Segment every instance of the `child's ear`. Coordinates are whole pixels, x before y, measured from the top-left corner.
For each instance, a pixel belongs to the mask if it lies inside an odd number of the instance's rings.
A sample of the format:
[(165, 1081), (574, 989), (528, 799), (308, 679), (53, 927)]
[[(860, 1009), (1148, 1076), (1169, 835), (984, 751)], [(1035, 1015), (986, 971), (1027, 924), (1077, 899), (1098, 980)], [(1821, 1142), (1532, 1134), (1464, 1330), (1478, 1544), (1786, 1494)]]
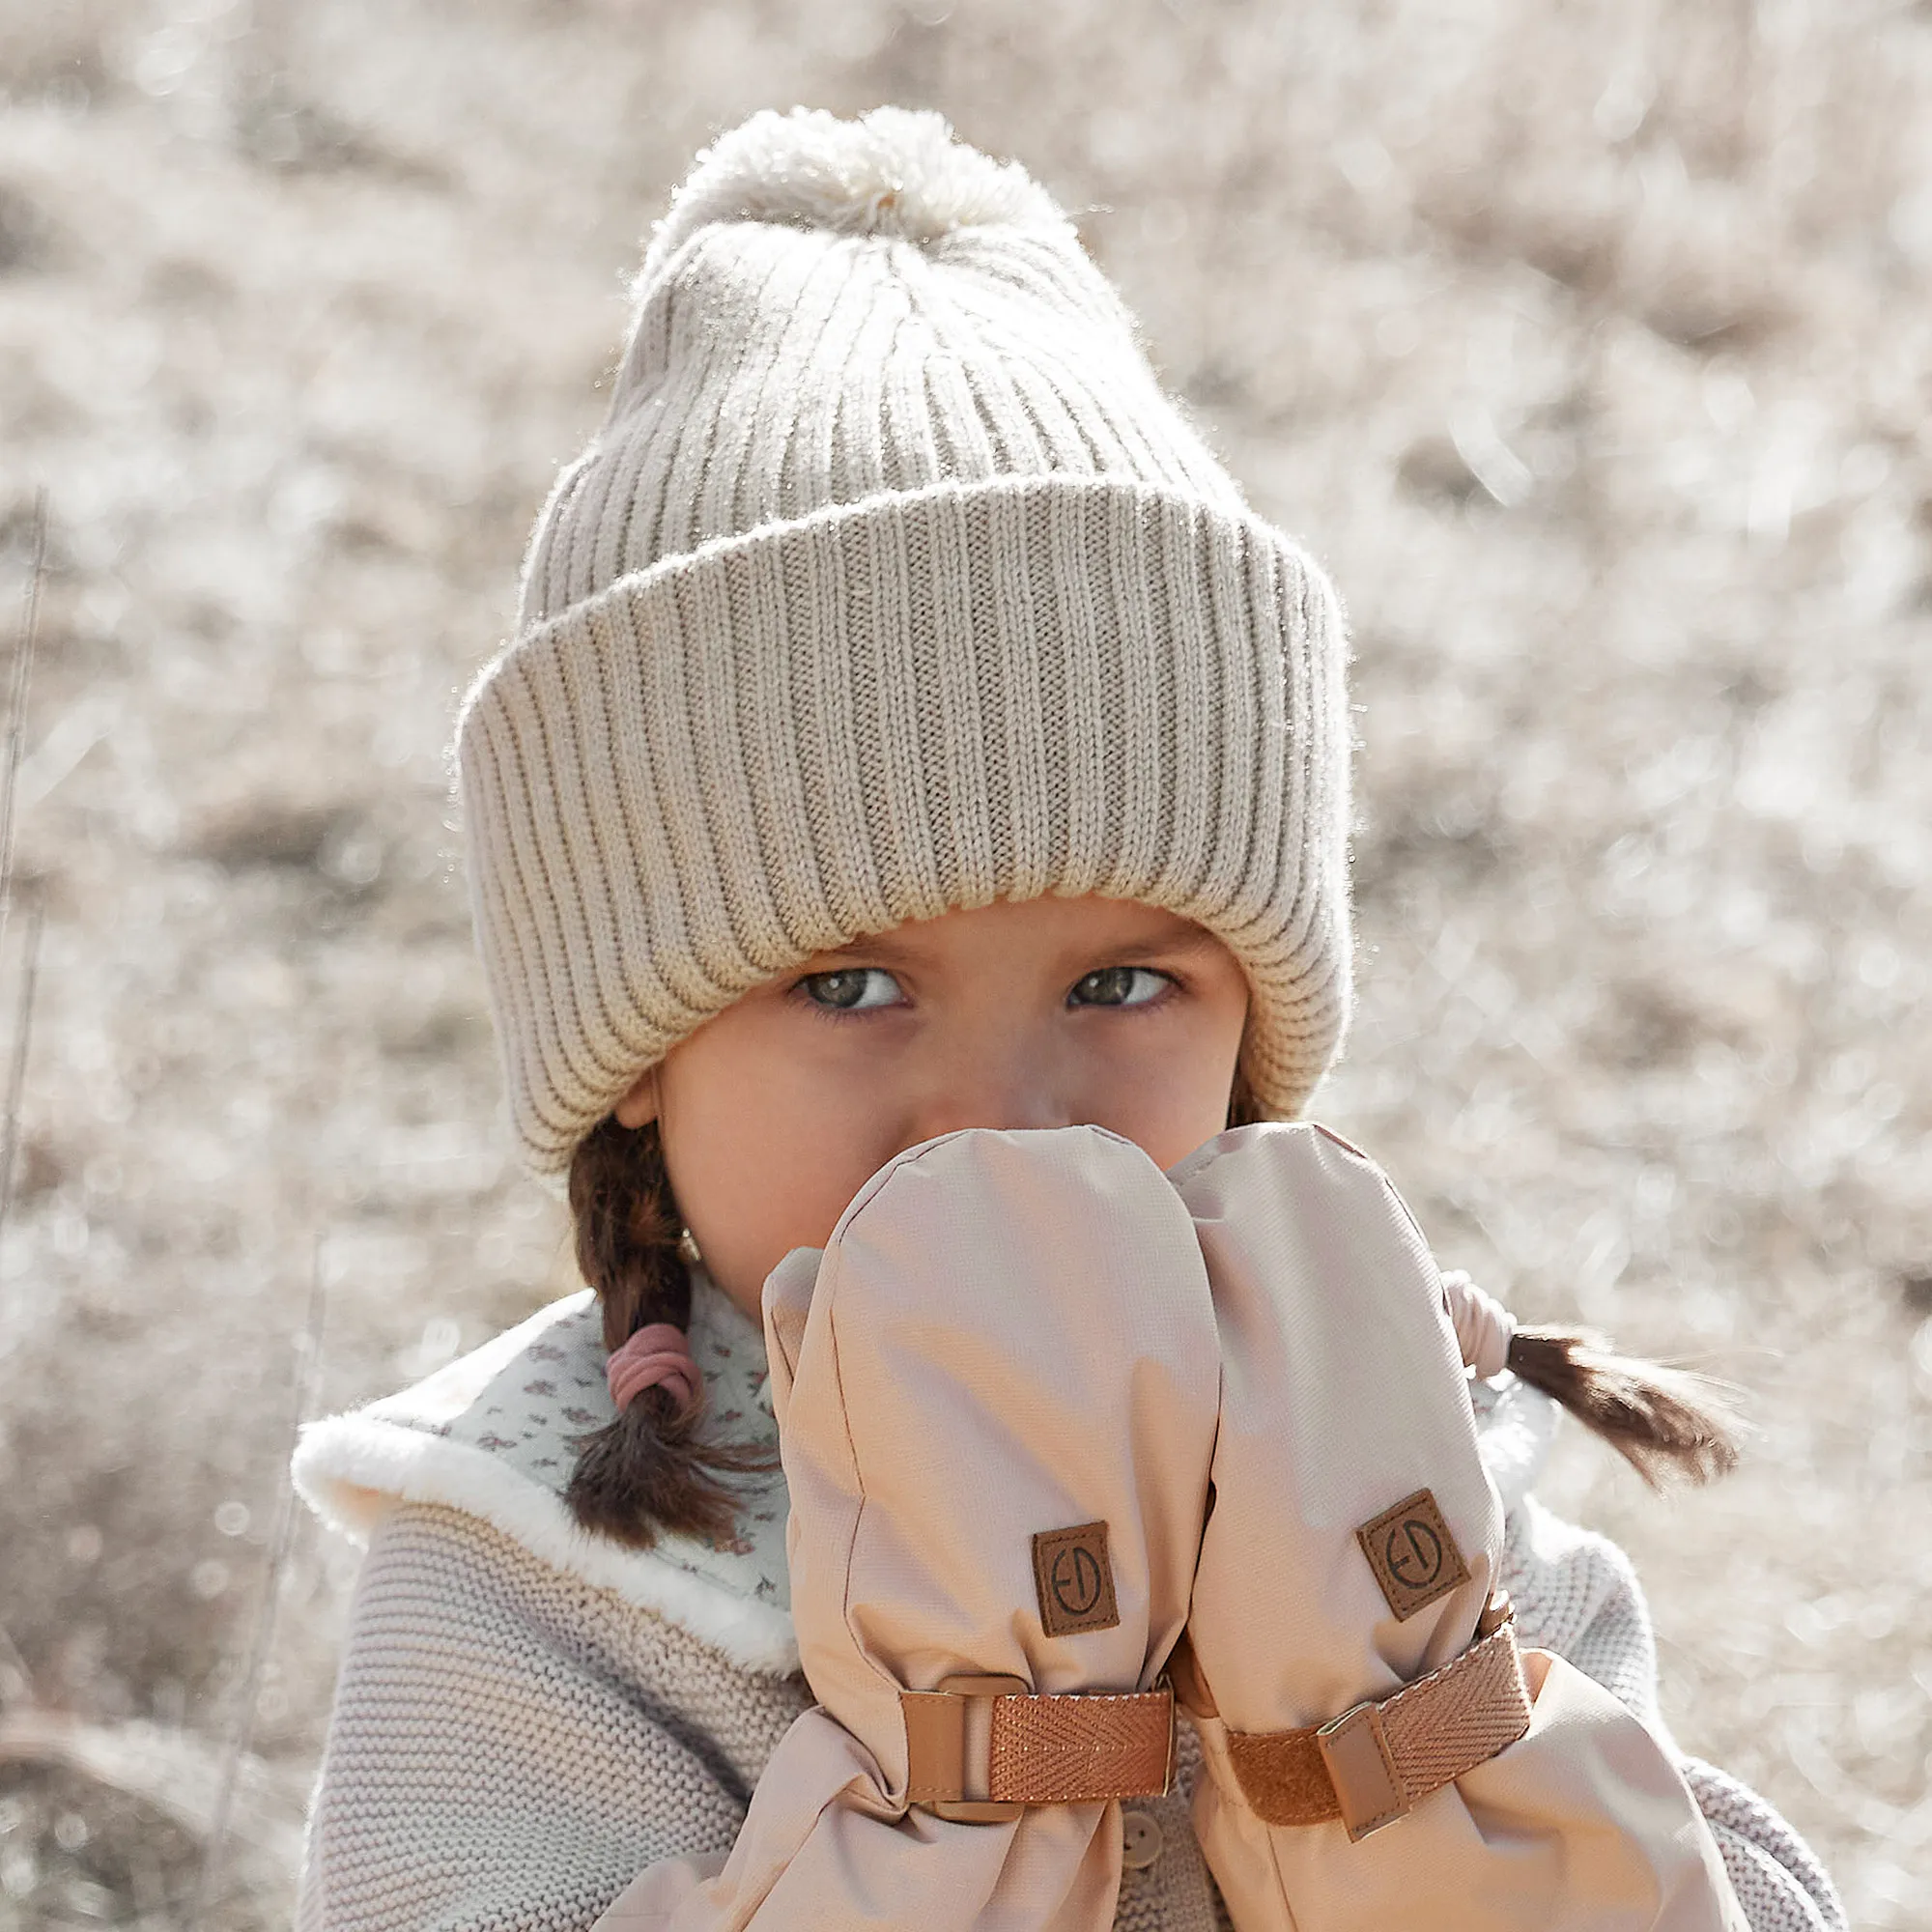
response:
[(657, 1067), (653, 1065), (619, 1100), (613, 1110), (614, 1117), (620, 1125), (628, 1129), (635, 1130), (656, 1120), (661, 1109)]

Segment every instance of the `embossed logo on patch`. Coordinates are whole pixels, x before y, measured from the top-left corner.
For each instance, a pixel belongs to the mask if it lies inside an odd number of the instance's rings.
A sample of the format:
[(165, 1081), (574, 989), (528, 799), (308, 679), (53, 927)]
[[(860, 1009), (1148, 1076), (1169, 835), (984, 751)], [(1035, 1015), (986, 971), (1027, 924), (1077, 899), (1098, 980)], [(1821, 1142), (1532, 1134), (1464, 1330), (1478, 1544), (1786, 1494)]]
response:
[(1108, 1529), (1102, 1520), (1038, 1534), (1032, 1538), (1035, 1579), (1043, 1631), (1053, 1636), (1113, 1628), (1120, 1622), (1108, 1548)]
[(1424, 1488), (1360, 1527), (1355, 1533), (1384, 1597), (1398, 1620), (1405, 1620), (1468, 1579), (1468, 1570), (1446, 1521), (1431, 1492)]

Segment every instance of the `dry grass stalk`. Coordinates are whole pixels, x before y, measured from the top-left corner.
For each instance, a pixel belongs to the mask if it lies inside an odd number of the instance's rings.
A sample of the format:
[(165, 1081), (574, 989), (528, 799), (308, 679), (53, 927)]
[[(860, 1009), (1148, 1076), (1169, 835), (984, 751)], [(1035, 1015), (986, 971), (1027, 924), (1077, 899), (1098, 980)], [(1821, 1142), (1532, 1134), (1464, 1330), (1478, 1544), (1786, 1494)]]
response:
[[(12, 1207), (18, 1149), (21, 1103), (28, 1057), (44, 911), (41, 896), (36, 893), (30, 901), (17, 993), (13, 1040), (5, 1091), (4, 1119), (0, 1119), (0, 1232), (4, 1232)], [(0, 892), (0, 906), (11, 896), (11, 880)], [(4, 930), (4, 915), (0, 915), (0, 930)]]
[(45, 571), (48, 518), (48, 495), (43, 486), (35, 493), (31, 561), (24, 595), (22, 618), (11, 673), (4, 765), (0, 767), (0, 938), (4, 938), (6, 922), (12, 911), (15, 838), (15, 799), (18, 774), (24, 753), (26, 709), (37, 644), (42, 589)]
[(24, 1656), (4, 1625), (0, 1625), (0, 1710), (19, 1698), (32, 1702), (34, 1693), (33, 1675)]
[(239, 1707), (221, 1765), (186, 1926), (192, 1932), (204, 1922), (220, 1871), (243, 1768), (254, 1761), (251, 1747), (260, 1682), (272, 1644), (283, 1577), (293, 1545), (298, 1519), (295, 1493), (287, 1470), (295, 1440), (311, 1408), (319, 1381), (327, 1301), (322, 1246), (318, 1239), (313, 1253), (307, 1312), (296, 1372), (287, 1440), (279, 1463), (283, 1471), (270, 1559), (239, 1690)]
[[(38, 490), (34, 500), (32, 555), (24, 596), (22, 618), (12, 668), (4, 761), (0, 763), (0, 941), (4, 938), (14, 901), (15, 795), (25, 738), (25, 715), (38, 639), (41, 594), (45, 569), (48, 513), (47, 491)], [(18, 1129), (43, 923), (43, 907), (36, 894), (24, 946), (13, 1045), (6, 1089), (4, 1125), (0, 1127), (0, 1233), (4, 1230), (12, 1204), (19, 1134)]]

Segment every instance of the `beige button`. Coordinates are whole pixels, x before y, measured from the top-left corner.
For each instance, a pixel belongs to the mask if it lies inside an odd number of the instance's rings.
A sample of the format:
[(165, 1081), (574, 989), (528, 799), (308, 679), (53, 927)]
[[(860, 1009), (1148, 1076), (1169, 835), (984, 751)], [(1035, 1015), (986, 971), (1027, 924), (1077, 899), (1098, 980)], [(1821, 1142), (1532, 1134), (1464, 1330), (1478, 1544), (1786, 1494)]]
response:
[(1122, 1862), (1125, 1869), (1142, 1870), (1153, 1865), (1163, 1851), (1163, 1835), (1158, 1822), (1150, 1814), (1133, 1809), (1122, 1812), (1123, 1842)]

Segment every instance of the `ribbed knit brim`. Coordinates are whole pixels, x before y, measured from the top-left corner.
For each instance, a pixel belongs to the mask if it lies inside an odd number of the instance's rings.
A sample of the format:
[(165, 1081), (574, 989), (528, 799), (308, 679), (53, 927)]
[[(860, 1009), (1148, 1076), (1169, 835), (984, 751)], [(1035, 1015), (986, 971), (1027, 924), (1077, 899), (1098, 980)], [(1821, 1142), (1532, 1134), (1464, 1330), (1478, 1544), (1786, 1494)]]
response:
[(605, 430), (554, 492), (530, 550), (519, 637), (477, 679), (458, 726), (458, 767), (476, 922), (526, 1161), (540, 1175), (560, 1173), (582, 1137), (662, 1054), (749, 989), (857, 936), (998, 899), (1093, 893), (1168, 907), (1222, 937), (1254, 986), (1243, 1066), (1264, 1109), (1295, 1113), (1335, 1050), (1350, 1003), (1346, 864), (1348, 739), (1342, 621), (1326, 579), (1290, 540), (1247, 513), (1234, 485), (1156, 386), (1123, 311), (1053, 205), (1025, 176), (960, 146), (936, 117), (882, 111), (860, 122), (761, 115), (703, 159), (652, 247)]

